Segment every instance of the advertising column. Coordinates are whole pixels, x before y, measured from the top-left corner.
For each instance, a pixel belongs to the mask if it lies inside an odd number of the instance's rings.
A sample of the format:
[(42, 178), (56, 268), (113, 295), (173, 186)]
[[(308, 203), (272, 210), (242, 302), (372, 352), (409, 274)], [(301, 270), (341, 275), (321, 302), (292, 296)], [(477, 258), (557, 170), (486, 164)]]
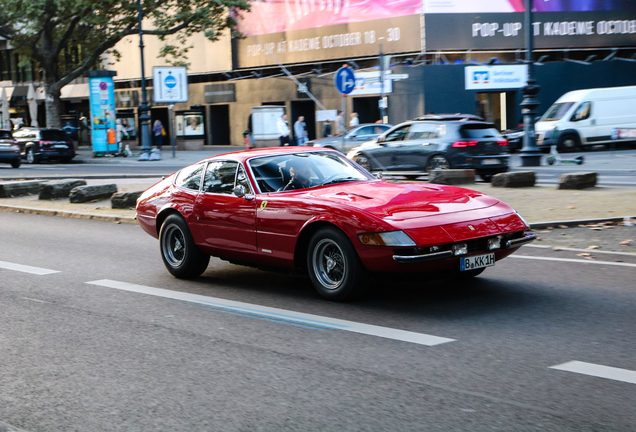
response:
[(116, 133), (116, 118), (114, 88), (113, 76), (117, 73), (113, 71), (90, 71), (85, 74), (89, 79), (91, 120), (91, 129), (93, 156), (103, 156), (107, 154), (116, 154), (118, 151)]

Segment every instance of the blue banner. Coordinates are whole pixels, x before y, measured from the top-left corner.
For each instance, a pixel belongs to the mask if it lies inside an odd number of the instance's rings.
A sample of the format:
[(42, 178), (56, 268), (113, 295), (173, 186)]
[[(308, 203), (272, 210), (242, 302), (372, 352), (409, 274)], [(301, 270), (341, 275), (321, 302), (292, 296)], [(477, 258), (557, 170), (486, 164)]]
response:
[(92, 141), (93, 153), (110, 152), (116, 153), (118, 151), (116, 135), (114, 83), (112, 77), (89, 77), (90, 98)]

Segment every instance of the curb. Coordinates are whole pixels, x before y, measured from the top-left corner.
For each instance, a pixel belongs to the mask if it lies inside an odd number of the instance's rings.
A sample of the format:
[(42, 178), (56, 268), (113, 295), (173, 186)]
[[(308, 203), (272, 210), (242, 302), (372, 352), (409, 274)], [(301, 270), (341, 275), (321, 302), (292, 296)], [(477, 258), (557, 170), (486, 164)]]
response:
[(86, 219), (118, 223), (124, 223), (137, 224), (136, 217), (122, 216), (112, 216), (89, 213), (80, 213), (68, 211), (48, 209), (40, 209), (16, 206), (8, 205), (0, 205), (0, 211), (41, 215), (50, 216), (54, 216), (81, 219)]
[(562, 225), (570, 227), (573, 226), (577, 226), (583, 224), (597, 223), (610, 222), (618, 222), (622, 221), (626, 219), (636, 219), (636, 216), (626, 216), (622, 217), (616, 217), (606, 218), (590, 219), (572, 220), (547, 222), (531, 223), (530, 226), (531, 229), (539, 229), (546, 228), (550, 226)]

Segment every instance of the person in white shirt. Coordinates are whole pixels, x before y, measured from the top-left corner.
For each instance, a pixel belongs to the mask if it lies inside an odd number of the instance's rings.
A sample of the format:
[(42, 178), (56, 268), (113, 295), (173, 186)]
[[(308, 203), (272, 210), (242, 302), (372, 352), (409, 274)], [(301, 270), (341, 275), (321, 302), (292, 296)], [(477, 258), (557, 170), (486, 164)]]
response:
[(288, 146), (290, 142), (289, 137), (290, 133), (290, 129), (287, 120), (287, 115), (283, 114), (277, 122), (277, 129), (279, 134), (280, 146)]
[(335, 134), (338, 135), (344, 134), (345, 130), (346, 130), (344, 113), (342, 111), (338, 111), (338, 115), (335, 119)]
[(349, 125), (351, 127), (359, 125), (360, 122), (359, 121), (358, 115), (356, 112), (352, 112), (351, 115), (351, 117)]

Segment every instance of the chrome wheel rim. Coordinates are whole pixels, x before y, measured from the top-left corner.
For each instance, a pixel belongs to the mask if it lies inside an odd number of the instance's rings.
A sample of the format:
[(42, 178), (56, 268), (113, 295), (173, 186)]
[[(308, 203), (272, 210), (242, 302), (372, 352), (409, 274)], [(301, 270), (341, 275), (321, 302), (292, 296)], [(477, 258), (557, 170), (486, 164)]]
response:
[(440, 156), (435, 156), (430, 159), (429, 163), (429, 167), (428, 171), (434, 170), (437, 169), (449, 169), (450, 167), (448, 162), (444, 157)]
[(371, 168), (369, 160), (364, 156), (358, 156), (356, 159), (356, 163), (357, 163), (366, 170), (370, 172)]
[(574, 149), (576, 146), (575, 140), (570, 138), (566, 139), (565, 139), (563, 143), (564, 148), (569, 149)]
[(168, 226), (162, 240), (162, 248), (164, 257), (170, 266), (174, 267), (178, 267), (184, 262), (186, 254), (186, 246), (184, 233), (178, 226), (174, 225)]
[(338, 288), (342, 285), (347, 273), (346, 263), (343, 251), (337, 243), (330, 239), (323, 239), (318, 242), (314, 249), (312, 258), (315, 276), (323, 287), (329, 290), (334, 290)]
[(29, 149), (27, 152), (26, 156), (27, 162), (31, 164), (33, 163), (35, 158), (32, 150)]

